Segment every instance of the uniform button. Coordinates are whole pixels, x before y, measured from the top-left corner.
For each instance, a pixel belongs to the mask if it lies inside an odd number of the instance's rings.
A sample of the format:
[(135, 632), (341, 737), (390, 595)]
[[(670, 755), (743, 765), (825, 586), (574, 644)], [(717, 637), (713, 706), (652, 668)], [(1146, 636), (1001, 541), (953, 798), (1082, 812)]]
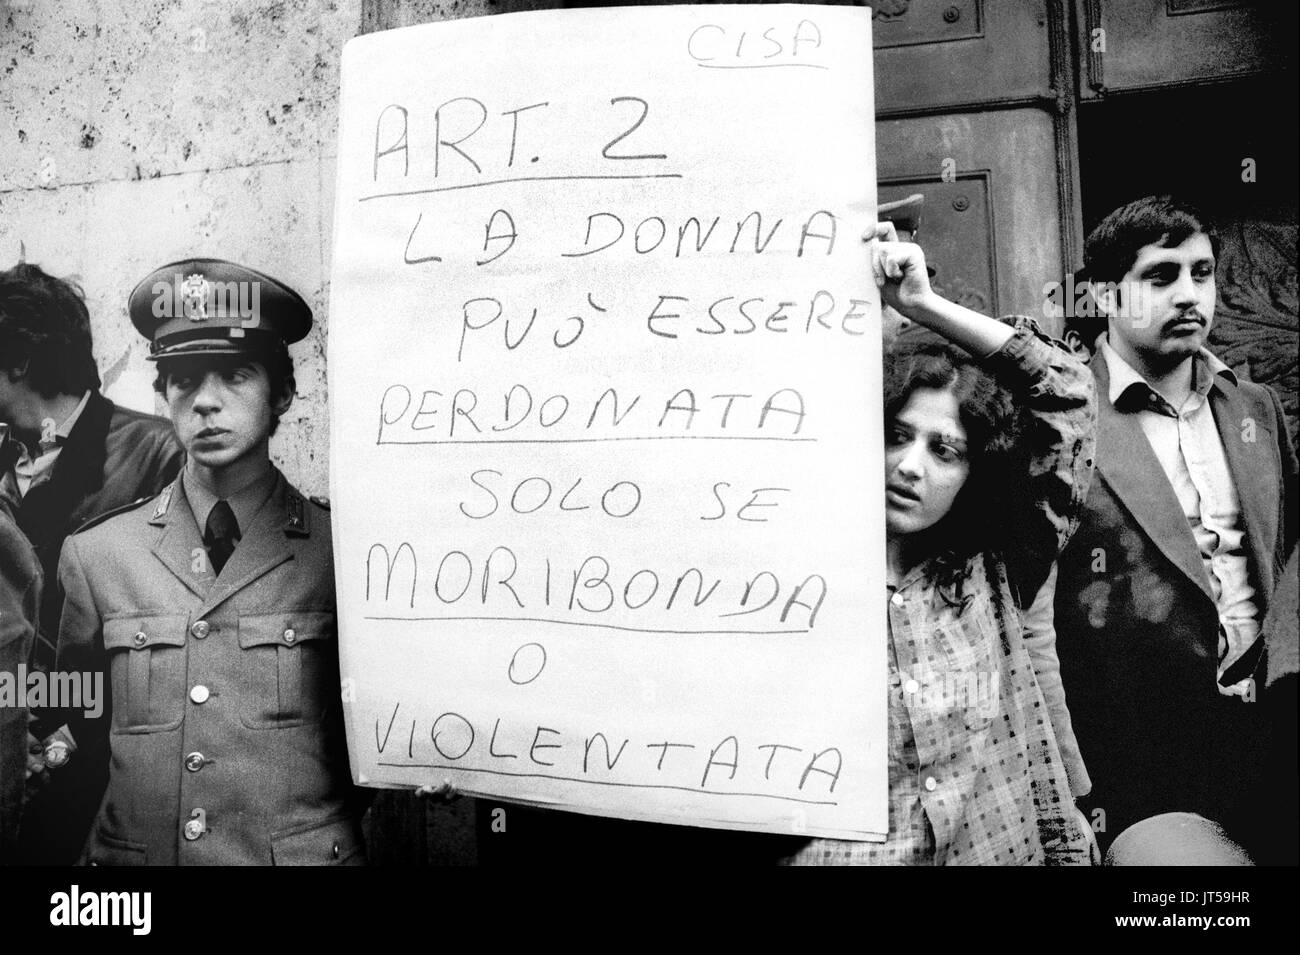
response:
[(203, 639), (209, 634), (210, 626), (206, 621), (201, 620), (194, 623), (191, 628), (191, 632), (193, 636), (199, 639)]
[(51, 769), (57, 769), (67, 764), (70, 758), (71, 752), (67, 743), (57, 739), (44, 748), (44, 758), (46, 766)]
[(185, 767), (189, 772), (196, 773), (202, 769), (206, 761), (202, 753), (198, 752), (194, 752), (187, 755), (184, 762)]
[(189, 695), (193, 703), (198, 704), (202, 704), (206, 702), (210, 695), (209, 689), (203, 685), (195, 685), (191, 690)]
[(901, 607), (904, 603), (904, 599), (899, 592), (895, 592), (890, 599), (890, 603), (897, 607)]
[(295, 629), (289, 628), (284, 631), (283, 638), (286, 643), (291, 644), (295, 642), (296, 638)]
[(937, 787), (937, 782), (934, 777), (930, 776), (925, 779), (924, 784), (924, 788), (929, 792), (933, 792)]
[(334, 859), (340, 858), (340, 848), (338, 843), (334, 843), (332, 849), (332, 855)]
[(914, 679), (909, 679), (904, 686), (905, 691), (909, 694), (915, 694), (919, 689), (919, 683)]
[(206, 815), (204, 809), (194, 809), (191, 814), (191, 818), (183, 825), (183, 836), (188, 841), (194, 841), (200, 838), (206, 830)]
[(144, 646), (148, 639), (146, 633), (143, 631), (138, 631), (134, 638), (134, 644), (138, 647)]

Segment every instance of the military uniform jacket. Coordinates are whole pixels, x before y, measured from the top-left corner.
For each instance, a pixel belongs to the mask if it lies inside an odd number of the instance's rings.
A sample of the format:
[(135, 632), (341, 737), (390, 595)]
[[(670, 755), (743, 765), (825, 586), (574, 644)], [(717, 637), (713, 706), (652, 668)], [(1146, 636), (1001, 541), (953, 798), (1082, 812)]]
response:
[(68, 721), (78, 741), (108, 735), (109, 781), (81, 860), (93, 864), (319, 864), (364, 862), (357, 801), (351, 783), (341, 712), (330, 526), (325, 508), (308, 502), (277, 473), (274, 491), (253, 518), (218, 578), (208, 564), (200, 533), (179, 478), (153, 501), (111, 517), (67, 539), (58, 571), (65, 597), (58, 638), (58, 668), (67, 671), (103, 670), (109, 690), (112, 716)]

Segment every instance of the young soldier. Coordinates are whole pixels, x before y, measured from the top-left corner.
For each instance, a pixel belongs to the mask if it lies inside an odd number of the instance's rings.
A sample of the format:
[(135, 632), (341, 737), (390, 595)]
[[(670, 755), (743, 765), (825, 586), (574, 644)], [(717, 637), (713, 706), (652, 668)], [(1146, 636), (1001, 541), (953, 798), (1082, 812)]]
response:
[(1149, 197), (1129, 203), (1108, 215), (1086, 240), (1085, 267), (1109, 326), (1091, 363), (1099, 401), (1097, 470), (1080, 527), (1060, 557), (1055, 602), (1057, 645), (1068, 708), (1093, 788), (1085, 806), (1104, 844), (1141, 819), (1168, 812), (1191, 812), (1210, 818), (1253, 851), (1260, 847), (1258, 787), (1267, 734), (1266, 709), (1256, 703), (1261, 627), (1282, 566), (1295, 541), (1296, 465), (1280, 403), (1269, 389), (1240, 379), (1204, 347), (1215, 311), (1217, 238), (1201, 213), (1168, 197)]
[(268, 460), (268, 440), (293, 399), (295, 383), (286, 344), (303, 339), (311, 325), (310, 307), (292, 290), (260, 272), (221, 260), (197, 259), (165, 265), (142, 281), (129, 298), (132, 322), (151, 340), (156, 382), (188, 460), (178, 479), (150, 502), (128, 507), (70, 536), (61, 557), (59, 581), (65, 596), (58, 638), (60, 671), (106, 670), (111, 688), (111, 718), (71, 723), (74, 738), (107, 734), (111, 751), (108, 786), (82, 856), (89, 864), (296, 864), (361, 863), (360, 805), (351, 785), (340, 704), (330, 523), (324, 502), (306, 500)]

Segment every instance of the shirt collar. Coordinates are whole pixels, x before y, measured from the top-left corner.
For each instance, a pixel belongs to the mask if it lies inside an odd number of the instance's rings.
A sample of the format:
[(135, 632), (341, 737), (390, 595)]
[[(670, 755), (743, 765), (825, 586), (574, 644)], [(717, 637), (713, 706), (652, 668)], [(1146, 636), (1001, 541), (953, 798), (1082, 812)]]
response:
[(56, 435), (65, 439), (69, 437), (77, 422), (85, 410), (88, 404), (91, 395), (91, 391), (86, 391), (83, 395), (75, 409), (56, 430)]
[[(272, 467), (267, 472), (225, 499), (229, 504), (239, 525), (241, 535), (245, 534), (253, 518), (270, 496), (275, 485), (276, 471)], [(182, 478), (186, 499), (189, 503), (201, 534), (205, 528), (209, 514), (219, 499), (213, 493), (193, 479), (187, 472), (183, 471)]]
[(91, 392), (86, 391), (74, 409), (55, 430), (52, 441), (40, 441), (37, 447), (29, 448), (13, 434), (8, 424), (0, 423), (0, 447), (10, 440), (18, 447), (19, 458), (33, 460), (42, 455), (60, 448), (70, 436), (73, 429), (89, 403)]
[[(1112, 404), (1119, 407), (1123, 395), (1132, 388), (1138, 387), (1144, 395), (1150, 393), (1158, 395), (1138, 372), (1121, 357), (1109, 343), (1108, 334), (1104, 333), (1098, 339), (1098, 349), (1104, 356), (1109, 376), (1109, 398)], [(1223, 362), (1206, 349), (1202, 347), (1193, 357), (1193, 390), (1204, 397), (1212, 387), (1217, 387), (1220, 375), (1235, 386), (1238, 382), (1236, 374)]]

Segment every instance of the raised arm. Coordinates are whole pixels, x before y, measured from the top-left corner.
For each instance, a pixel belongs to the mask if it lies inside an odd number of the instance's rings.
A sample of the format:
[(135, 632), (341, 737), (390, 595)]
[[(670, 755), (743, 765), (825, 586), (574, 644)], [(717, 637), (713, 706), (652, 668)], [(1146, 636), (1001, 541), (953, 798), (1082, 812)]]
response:
[(1041, 587), (1053, 561), (1077, 526), (1092, 475), (1097, 415), (1093, 374), (1066, 347), (1043, 334), (1032, 319), (1020, 317), (1004, 323), (941, 298), (929, 286), (923, 252), (913, 243), (898, 243), (891, 223), (881, 223), (865, 237), (870, 246), (872, 269), (884, 300), (907, 318), (927, 327), (980, 358), (985, 368), (1013, 395), (1025, 418), (1017, 457), (1024, 476), (1004, 521), (1008, 534), (1001, 553), (1019, 605), (1025, 609)]

